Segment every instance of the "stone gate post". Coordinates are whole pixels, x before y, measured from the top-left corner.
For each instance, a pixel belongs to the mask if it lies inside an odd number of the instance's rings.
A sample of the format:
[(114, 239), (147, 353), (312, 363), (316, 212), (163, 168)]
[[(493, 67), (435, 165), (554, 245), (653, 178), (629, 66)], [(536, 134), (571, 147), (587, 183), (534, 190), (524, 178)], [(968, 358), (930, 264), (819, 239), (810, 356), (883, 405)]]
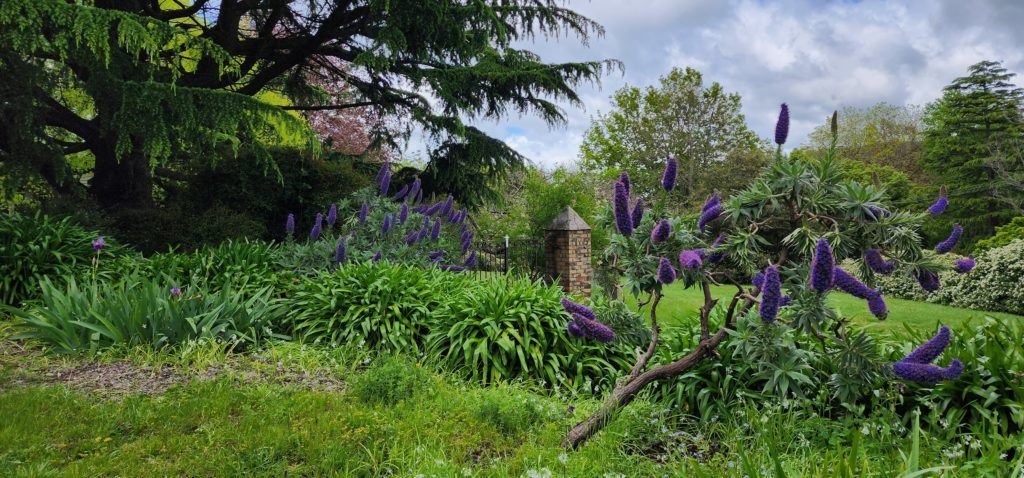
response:
[(590, 295), (592, 271), (591, 260), (591, 227), (570, 207), (566, 207), (551, 223), (545, 230), (545, 249), (547, 274), (550, 279), (557, 282), (567, 292)]

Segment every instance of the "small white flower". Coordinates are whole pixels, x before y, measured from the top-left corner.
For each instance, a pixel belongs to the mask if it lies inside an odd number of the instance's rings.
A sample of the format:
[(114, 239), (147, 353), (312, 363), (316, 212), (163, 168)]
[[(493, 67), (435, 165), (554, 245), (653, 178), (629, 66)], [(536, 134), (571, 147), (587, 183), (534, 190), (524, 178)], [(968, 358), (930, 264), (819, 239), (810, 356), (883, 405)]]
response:
[(558, 455), (558, 460), (563, 466), (566, 465), (568, 459), (568, 455), (565, 453), (560, 453), (562, 454)]

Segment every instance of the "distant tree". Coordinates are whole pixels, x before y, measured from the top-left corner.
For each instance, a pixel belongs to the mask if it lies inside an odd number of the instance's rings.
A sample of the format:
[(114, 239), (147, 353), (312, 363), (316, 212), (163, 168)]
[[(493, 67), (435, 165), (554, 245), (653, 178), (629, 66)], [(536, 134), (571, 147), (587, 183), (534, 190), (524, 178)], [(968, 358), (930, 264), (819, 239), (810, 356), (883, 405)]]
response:
[[(838, 113), (838, 130), (839, 136), (838, 155), (841, 160), (857, 162), (863, 165), (873, 165), (893, 168), (906, 174), (915, 182), (922, 183), (926, 178), (921, 174), (923, 123), (923, 109), (917, 106), (905, 105), (895, 105), (882, 102), (867, 108), (845, 107)], [(809, 137), (809, 146), (818, 153), (828, 149), (831, 138), (830, 126), (826, 123), (812, 131)]]
[(1016, 214), (1002, 199), (1007, 195), (1014, 195), (1006, 180), (1007, 174), (1019, 174), (1021, 165), (1008, 164), (1010, 171), (1002, 171), (994, 165), (993, 151), (1009, 151), (1024, 140), (1024, 91), (1010, 81), (1014, 75), (1006, 70), (999, 62), (983, 61), (970, 67), (968, 76), (958, 78), (945, 88), (943, 96), (927, 108), (925, 119), (926, 126), (923, 144), (925, 169), (940, 178), (957, 197), (946, 213), (947, 221), (961, 223), (969, 233), (964, 238), (968, 246), (979, 238), (992, 235), (996, 227), (1006, 223)]
[[(0, 164), (4, 171), (31, 170), (57, 192), (73, 193), (87, 183), (87, 190), (103, 208), (144, 208), (154, 205), (154, 175), (182, 180), (182, 157), (211, 162), (216, 152), (244, 147), (259, 151), (286, 143), (314, 150), (319, 143), (299, 112), (370, 108), (376, 115), (398, 118), (403, 125), (423, 129), (433, 148), (423, 178), (428, 191), (452, 193), (471, 205), (491, 193), (498, 179), (524, 163), (522, 155), (471, 125), (473, 120), (501, 118), (510, 113), (535, 113), (550, 124), (565, 121), (557, 100), (578, 104), (576, 85), (597, 79), (615, 61), (545, 63), (533, 52), (512, 46), (519, 40), (573, 35), (585, 42), (592, 34), (602, 34), (601, 26), (552, 0), (454, 1), (320, 0), (151, 0), (97, 0), (73, 3), (64, 0), (5, 0), (0, 3), (0, 96)], [(324, 73), (326, 82), (345, 85), (351, 94), (335, 95), (311, 80), (310, 72)], [(90, 152), (84, 175), (73, 173), (67, 157), (80, 152)], [(273, 170), (271, 154), (257, 154)]]
[(742, 188), (753, 176), (746, 176), (738, 185), (707, 174), (712, 166), (728, 159), (751, 155), (759, 146), (759, 139), (746, 127), (739, 94), (726, 92), (719, 83), (705, 84), (701, 73), (691, 68), (675, 68), (660, 79), (659, 85), (645, 88), (626, 86), (613, 94), (611, 111), (597, 117), (586, 134), (580, 152), (582, 167), (603, 172), (610, 178), (624, 170), (630, 174), (638, 194), (650, 197), (656, 191), (666, 156), (673, 153), (680, 162), (680, 181), (677, 194), (692, 201), (714, 188)]

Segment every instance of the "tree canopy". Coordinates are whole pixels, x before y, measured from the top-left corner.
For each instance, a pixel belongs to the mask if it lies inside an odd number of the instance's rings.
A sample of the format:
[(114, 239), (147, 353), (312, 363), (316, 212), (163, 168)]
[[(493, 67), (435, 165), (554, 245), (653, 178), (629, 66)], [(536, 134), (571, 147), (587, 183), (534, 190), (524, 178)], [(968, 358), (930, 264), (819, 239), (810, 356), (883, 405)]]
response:
[[(524, 163), (522, 155), (471, 125), (474, 120), (499, 118), (511, 113), (536, 114), (552, 124), (566, 119), (556, 102), (580, 103), (574, 87), (598, 79), (614, 60), (548, 64), (531, 51), (514, 47), (514, 42), (535, 37), (574, 36), (584, 42), (603, 31), (599, 25), (552, 0), (519, 0), (486, 2), (361, 0), (326, 2), (311, 0), (98, 0), (75, 2), (56, 0), (8, 0), (0, 4), (0, 95), (0, 118), (8, 126), (0, 136), (0, 161), (7, 177), (23, 176), (12, 171), (31, 171), (56, 192), (73, 193), (84, 188), (106, 208), (149, 206), (154, 200), (153, 174), (179, 180), (186, 159), (212, 160), (216, 151), (286, 145), (315, 150), (320, 143), (299, 112), (369, 109), (376, 116), (393, 118), (402, 128), (375, 128), (373, 142), (394, 144), (415, 127), (424, 129), (433, 146), (423, 182), (438, 192), (450, 192), (471, 205), (487, 195), (497, 179)], [(88, 154), (77, 169), (68, 158), (84, 151)], [(327, 84), (344, 85), (346, 94), (323, 87)], [(276, 168), (269, 154), (261, 154), (269, 170)]]

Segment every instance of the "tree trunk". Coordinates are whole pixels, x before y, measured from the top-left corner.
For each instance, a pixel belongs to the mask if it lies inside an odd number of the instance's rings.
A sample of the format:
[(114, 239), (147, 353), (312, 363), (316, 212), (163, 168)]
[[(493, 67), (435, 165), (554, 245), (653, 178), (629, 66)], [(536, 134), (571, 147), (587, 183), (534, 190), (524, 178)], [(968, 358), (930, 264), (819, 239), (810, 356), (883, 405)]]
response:
[(133, 141), (133, 151), (123, 154), (119, 159), (115, 152), (116, 139), (107, 138), (101, 147), (93, 148), (95, 159), (94, 175), (91, 182), (91, 193), (103, 209), (149, 208), (154, 206), (153, 197), (153, 180), (148, 157), (142, 152), (138, 141)]

